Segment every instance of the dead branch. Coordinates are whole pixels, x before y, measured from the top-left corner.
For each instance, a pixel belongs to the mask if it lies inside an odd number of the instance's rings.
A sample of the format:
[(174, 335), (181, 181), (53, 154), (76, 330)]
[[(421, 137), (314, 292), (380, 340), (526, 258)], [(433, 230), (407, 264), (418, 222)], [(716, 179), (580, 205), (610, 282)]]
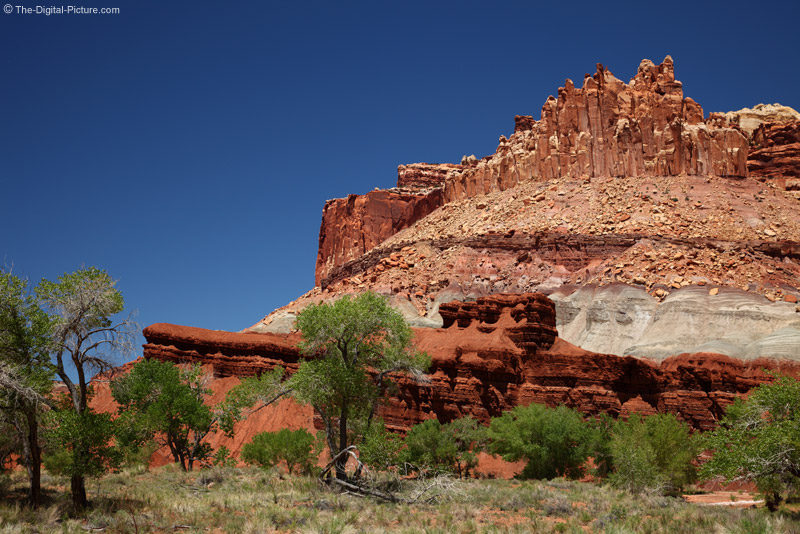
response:
[[(429, 480), (424, 481), (423, 485), (415, 490), (409, 498), (403, 498), (391, 493), (378, 490), (372, 484), (370, 472), (358, 458), (355, 446), (350, 446), (337, 454), (323, 469), (319, 477), (320, 482), (338, 486), (347, 493), (363, 497), (366, 496), (378, 498), (392, 503), (413, 504), (419, 501), (425, 496), (430, 496), (422, 502), (428, 503), (437, 499), (444, 493), (450, 494), (460, 491), (459, 482), (451, 477), (444, 475), (438, 475)], [(358, 473), (364, 472), (368, 476), (364, 478), (358, 478), (351, 480), (342, 480), (330, 475), (331, 471), (339, 459), (348, 455), (356, 461)], [(435, 494), (429, 495), (435, 490)]]

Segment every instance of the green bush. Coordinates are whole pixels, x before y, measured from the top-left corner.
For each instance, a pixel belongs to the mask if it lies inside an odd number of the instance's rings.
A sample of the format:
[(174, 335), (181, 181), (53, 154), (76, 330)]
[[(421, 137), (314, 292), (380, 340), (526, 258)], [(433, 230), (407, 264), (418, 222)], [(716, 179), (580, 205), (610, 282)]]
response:
[(373, 421), (368, 430), (364, 434), (364, 438), (358, 447), (359, 453), (359, 459), (362, 463), (371, 468), (378, 471), (385, 471), (397, 464), (400, 451), (403, 444), (401, 439), (396, 435), (386, 430), (383, 420)]
[(563, 405), (553, 409), (541, 404), (532, 404), (528, 406), (519, 406), (497, 418), (493, 418), (488, 431), (490, 452), (501, 455), (506, 461), (517, 461), (524, 458), (528, 462), (521, 474), (523, 478), (547, 479), (562, 476), (577, 478), (583, 475), (583, 467), (593, 447), (593, 432), (589, 425), (585, 423), (580, 413)]
[(245, 462), (265, 468), (270, 468), (276, 465), (281, 461), (285, 461), (289, 475), (294, 472), (295, 468), (306, 473), (311, 471), (316, 457), (316, 439), (311, 433), (304, 429), (295, 430), (283, 429), (277, 432), (263, 432), (256, 435), (253, 440), (242, 447), (241, 457)]
[(591, 430), (592, 442), (590, 455), (593, 459), (594, 467), (592, 474), (597, 477), (604, 478), (608, 476), (613, 466), (613, 456), (611, 450), (611, 439), (616, 420), (605, 413), (601, 413), (597, 416), (589, 419), (587, 422)]
[(232, 455), (230, 451), (227, 447), (223, 445), (216, 451), (213, 457), (212, 465), (216, 467), (236, 467), (236, 459)]
[(429, 472), (454, 472), (460, 477), (466, 477), (477, 464), (477, 454), (485, 446), (486, 430), (477, 420), (468, 416), (443, 425), (437, 419), (430, 419), (411, 428), (405, 439), (405, 448), (401, 454), (402, 461), (412, 466), (413, 470)]
[(456, 448), (452, 438), (442, 431), (442, 426), (437, 419), (430, 419), (411, 427), (405, 439), (405, 448), (401, 454), (403, 463), (410, 464), (412, 471), (434, 472), (450, 471), (455, 463)]
[(618, 421), (613, 428), (610, 445), (613, 467), (613, 472), (609, 478), (612, 485), (637, 493), (675, 493), (696, 478), (696, 470), (692, 463), (697, 454), (697, 447), (686, 424), (679, 421), (671, 414), (658, 414), (643, 418), (635, 413), (628, 421)]

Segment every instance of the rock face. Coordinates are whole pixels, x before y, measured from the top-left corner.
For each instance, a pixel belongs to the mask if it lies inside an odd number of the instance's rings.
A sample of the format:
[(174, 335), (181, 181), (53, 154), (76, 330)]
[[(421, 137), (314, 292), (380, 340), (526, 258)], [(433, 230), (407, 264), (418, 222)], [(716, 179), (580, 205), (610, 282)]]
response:
[(800, 119), (781, 123), (763, 123), (754, 132), (752, 138), (752, 147), (748, 159), (749, 172), (755, 177), (775, 180), (781, 188), (791, 191), (800, 191)]
[(278, 366), (282, 366), (292, 373), (299, 365), (300, 355), (297, 346), (301, 337), (297, 334), (284, 335), (265, 333), (234, 333), (161, 323), (157, 323), (144, 328), (143, 333), (147, 342), (144, 346), (144, 357), (177, 363), (193, 363), (212, 366), (214, 377), (241, 376), (253, 376)]
[(317, 264), (315, 274), (316, 285), (321, 285), (331, 270), (348, 262), (356, 259), (389, 237), (427, 215), (441, 205), (441, 191), (437, 189), (427, 194), (412, 194), (387, 191), (374, 191), (362, 196), (351, 195), (344, 199), (329, 200), (324, 207), (320, 232)]
[[(403, 431), (426, 418), (437, 417), (443, 422), (469, 414), (485, 421), (517, 405), (538, 402), (553, 406), (563, 403), (589, 414), (604, 412), (622, 416), (632, 412), (672, 412), (696, 428), (710, 428), (732, 400), (755, 385), (769, 379), (762, 369), (767, 368), (793, 373), (800, 371), (796, 363), (762, 359), (748, 362), (716, 354), (679, 355), (659, 363), (632, 357), (587, 352), (557, 338), (554, 303), (541, 294), (487, 296), (470, 303), (452, 302), (439, 307), (446, 328), (415, 329), (415, 344), (433, 358), (427, 384), (401, 378), (397, 393), (383, 406), (381, 415), (392, 430)], [(227, 333), (157, 323), (145, 329), (144, 357), (179, 362), (193, 362), (210, 366), (216, 378), (253, 375), (280, 365), (292, 373), (298, 366), (297, 335)], [(241, 428), (249, 436), (261, 430), (249, 426), (265, 424), (260, 418)], [(308, 419), (294, 422), (296, 426), (308, 426)], [(290, 406), (293, 413), (310, 415)]]
[[(414, 326), (441, 327), (440, 305), (452, 300), (470, 300), (497, 293), (555, 292), (561, 337), (590, 351), (661, 358), (678, 353), (711, 349), (736, 358), (779, 357), (800, 352), (794, 333), (798, 316), (789, 305), (800, 299), (800, 122), (796, 111), (781, 105), (762, 105), (728, 114), (712, 113), (706, 120), (699, 105), (683, 95), (682, 84), (675, 79), (672, 61), (668, 57), (659, 66), (645, 59), (631, 83), (623, 83), (602, 66), (577, 89), (569, 80), (543, 107), (541, 119), (517, 115), (513, 135), (501, 138), (497, 152), (484, 158), (465, 157), (459, 166), (417, 164), (400, 167), (398, 182), (412, 195), (441, 195), (439, 206), (422, 218), (395, 217), (404, 228), (391, 235), (392, 223), (359, 235), (362, 216), (354, 210), (324, 221), (321, 236), (331, 234), (338, 247), (321, 246), (317, 270), (318, 287), (254, 325), (250, 331), (290, 332), (293, 316), (306, 304), (368, 289), (388, 296)], [(682, 320), (692, 325), (692, 334), (673, 336)], [(631, 290), (612, 298), (607, 297), (623, 284)], [(640, 311), (635, 315), (624, 311), (629, 305)]]
[(398, 190), (380, 191), (328, 201), (323, 210), (315, 283), (322, 286), (333, 270), (358, 257), (398, 231), (409, 226), (444, 203), (508, 189), (522, 182), (547, 180), (560, 177), (573, 178), (699, 175), (742, 177), (747, 175), (747, 139), (738, 127), (729, 127), (730, 120), (705, 121), (702, 108), (690, 98), (683, 98), (682, 83), (675, 80), (672, 58), (668, 57), (658, 66), (644, 59), (636, 76), (627, 85), (600, 64), (594, 76), (586, 75), (583, 88), (576, 88), (570, 80), (543, 105), (541, 121), (527, 116), (516, 116), (514, 133), (508, 140), (503, 136), (495, 154), (481, 160), (466, 157), (461, 165), (445, 164), (411, 164), (398, 167)]
[(346, 198), (329, 200), (324, 206), (320, 229), (318, 255), (315, 273), (315, 284), (321, 285), (333, 269), (357, 258), (391, 236), (429, 214), (442, 204), (442, 194), (441, 187), (446, 173), (459, 169), (461, 165), (449, 164), (430, 164), (421, 163), (398, 166), (398, 187), (390, 190), (376, 190), (363, 195), (350, 195)]
[(406, 190), (420, 192), (426, 192), (434, 188), (441, 188), (448, 173), (452, 171), (459, 171), (462, 167), (461, 165), (451, 164), (438, 164), (416, 163), (414, 164), (402, 165), (398, 166), (398, 174), (397, 187)]
[(520, 182), (567, 177), (579, 178), (696, 175), (743, 177), (747, 174), (747, 139), (740, 130), (705, 121), (702, 108), (691, 99), (683, 97), (682, 84), (675, 79), (672, 59), (668, 56), (659, 66), (645, 59), (639, 67), (637, 75), (627, 85), (598, 63), (595, 76), (585, 76), (583, 88), (576, 88), (570, 79), (558, 92), (558, 98), (550, 97), (543, 107), (540, 121), (517, 116), (514, 134), (508, 139), (502, 136), (496, 153), (459, 173), (452, 173), (445, 183), (445, 201), (451, 201), (511, 188)]
[(753, 136), (755, 132), (761, 125), (766, 123), (779, 125), (800, 120), (800, 113), (790, 107), (776, 103), (772, 104), (756, 104), (753, 108), (744, 108), (736, 111), (712, 114), (721, 117), (730, 124), (737, 124), (749, 137)]
[(769, 357), (800, 362), (800, 316), (791, 302), (771, 302), (759, 296), (739, 289), (719, 288), (688, 286), (672, 291), (661, 302), (643, 289), (618, 283), (601, 287), (561, 288), (550, 296), (556, 303), (559, 335), (588, 350), (623, 355), (634, 355), (659, 361), (677, 353), (716, 353), (747, 361)]

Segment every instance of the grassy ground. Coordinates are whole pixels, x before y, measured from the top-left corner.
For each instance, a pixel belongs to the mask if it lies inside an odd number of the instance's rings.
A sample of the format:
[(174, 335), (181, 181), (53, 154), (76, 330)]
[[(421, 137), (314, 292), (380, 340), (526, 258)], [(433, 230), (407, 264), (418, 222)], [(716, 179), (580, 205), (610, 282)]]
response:
[[(434, 502), (422, 502), (437, 492), (427, 494), (413, 505), (384, 503), (352, 495), (332, 492), (312, 478), (285, 476), (276, 471), (266, 472), (251, 468), (215, 468), (185, 474), (170, 466), (152, 471), (128, 471), (89, 481), (86, 488), (93, 505), (84, 518), (69, 518), (68, 480), (44, 475), (47, 503), (36, 512), (21, 505), (25, 489), (23, 472), (13, 475), (0, 495), (0, 533), (68, 533), (105, 532), (122, 533), (175, 532), (254, 533), (277, 532), (348, 533), (373, 532), (436, 533), (553, 532), (580, 533), (712, 533), (717, 534), (800, 533), (800, 515), (788, 512), (770, 514), (763, 509), (733, 509), (725, 507), (699, 507), (675, 498), (638, 497), (600, 485), (559, 480), (548, 481), (468, 480), (440, 492)], [(421, 482), (404, 480), (396, 489), (407, 498), (417, 494)]]

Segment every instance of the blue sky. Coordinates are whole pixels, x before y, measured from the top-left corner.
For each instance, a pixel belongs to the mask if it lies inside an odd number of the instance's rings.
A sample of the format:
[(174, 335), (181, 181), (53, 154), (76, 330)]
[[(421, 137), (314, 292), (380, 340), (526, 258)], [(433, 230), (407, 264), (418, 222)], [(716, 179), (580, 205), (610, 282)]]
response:
[[(458, 162), (465, 153), (481, 157), (494, 151), (499, 136), (512, 133), (514, 114), (539, 115), (542, 104), (569, 77), (579, 82), (600, 61), (627, 82), (642, 59), (672, 55), (685, 91), (709, 112), (733, 110), (763, 102), (778, 102), (800, 109), (797, 27), (800, 11), (797, 2), (601, 2), (564, 4), (535, 2), (260, 2), (246, 3), (123, 0), (77, 1), (75, 6), (120, 8), (117, 15), (0, 15), (0, 260), (34, 282), (91, 264), (110, 271), (140, 323), (169, 322), (231, 331), (244, 328), (313, 287), (320, 216), (325, 200), (395, 185), (397, 164), (416, 162)], [(13, 0), (12, 4), (35, 8), (36, 2)]]

